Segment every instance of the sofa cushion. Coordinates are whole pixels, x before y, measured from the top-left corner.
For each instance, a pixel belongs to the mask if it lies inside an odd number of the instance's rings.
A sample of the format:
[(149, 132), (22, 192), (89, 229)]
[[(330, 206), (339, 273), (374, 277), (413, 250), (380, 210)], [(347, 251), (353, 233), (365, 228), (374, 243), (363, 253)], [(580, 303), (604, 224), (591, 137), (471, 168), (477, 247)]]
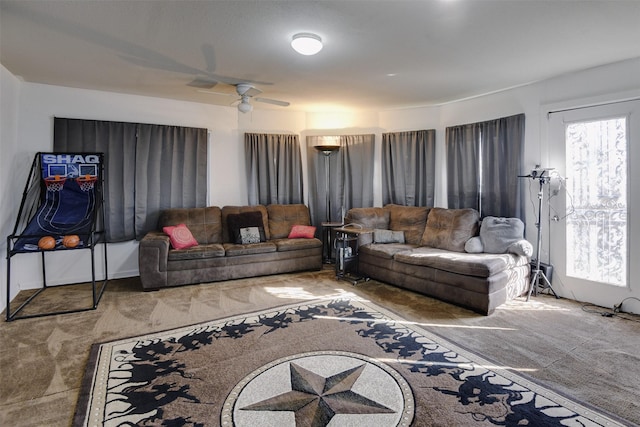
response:
[(170, 241), (172, 249), (185, 249), (199, 245), (198, 243), (187, 226), (182, 223), (175, 226), (167, 226), (163, 227), (163, 232), (169, 236)]
[(199, 259), (205, 259), (223, 257), (225, 256), (225, 251), (222, 244), (209, 244), (205, 245), (201, 245), (187, 249), (177, 250), (170, 250), (168, 256), (168, 261), (177, 261)]
[(287, 238), (291, 230), (294, 225), (303, 225), (307, 226), (311, 225), (309, 209), (305, 204), (271, 204), (266, 207), (268, 215), (268, 222), (270, 234), (270, 239), (274, 239)]
[(394, 243), (390, 243), (380, 244), (373, 243), (360, 247), (359, 251), (363, 253), (367, 253), (372, 255), (386, 259), (393, 259), (396, 254), (406, 251), (409, 251), (417, 247), (413, 245)]
[(261, 242), (263, 243), (248, 244), (244, 245), (240, 244), (228, 243), (223, 244), (226, 256), (229, 257), (245, 255), (265, 253), (276, 252), (277, 248), (273, 242)]
[(214, 206), (200, 208), (174, 208), (163, 210), (160, 214), (158, 221), (158, 230), (162, 230), (166, 226), (174, 226), (182, 223), (186, 225), (200, 245), (215, 243), (222, 243), (222, 227), (221, 208)]
[(389, 229), (390, 211), (380, 207), (369, 207), (367, 208), (355, 208), (349, 209), (344, 219), (344, 224), (357, 224), (366, 229)]
[(306, 239), (308, 238), (297, 238), (293, 239), (287, 238), (282, 239), (273, 239), (270, 241), (276, 244), (278, 252), (292, 251), (304, 249), (322, 248), (322, 241), (316, 238)]
[(426, 207), (406, 206), (392, 204), (388, 204), (383, 208), (389, 211), (390, 215), (389, 229), (397, 231), (404, 231), (405, 241), (409, 244), (419, 245), (422, 238), (430, 209)]
[(481, 277), (489, 277), (499, 273), (504, 270), (518, 266), (525, 265), (529, 262), (526, 257), (522, 257), (511, 254), (474, 254), (463, 252), (454, 252), (446, 250), (428, 247), (420, 247), (415, 249), (398, 253), (394, 258), (397, 262), (428, 267), (463, 275)]
[(464, 252), (467, 240), (477, 235), (479, 215), (475, 209), (454, 209), (432, 208), (429, 214), (420, 245), (435, 248), (458, 252)]
[(265, 239), (269, 241), (270, 237), (268, 219), (268, 215), (266, 207), (262, 205), (256, 205), (252, 206), (224, 206), (221, 211), (222, 225), (222, 242), (226, 243), (235, 242), (234, 235), (230, 233), (229, 227), (227, 219), (229, 215), (251, 212), (259, 212), (262, 217), (262, 225), (265, 235)]

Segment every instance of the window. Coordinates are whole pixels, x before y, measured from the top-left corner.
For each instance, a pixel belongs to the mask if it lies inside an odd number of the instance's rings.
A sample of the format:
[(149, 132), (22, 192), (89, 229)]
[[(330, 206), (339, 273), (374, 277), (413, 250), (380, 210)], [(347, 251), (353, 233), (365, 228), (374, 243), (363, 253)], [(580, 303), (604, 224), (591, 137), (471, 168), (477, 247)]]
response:
[(569, 123), (565, 126), (566, 170), (568, 175), (572, 177), (567, 184), (567, 190), (572, 198), (571, 214), (567, 218), (566, 232), (567, 242), (566, 272), (568, 276), (621, 286), (627, 286), (627, 244), (628, 240), (627, 183), (627, 121), (624, 116), (610, 119)]

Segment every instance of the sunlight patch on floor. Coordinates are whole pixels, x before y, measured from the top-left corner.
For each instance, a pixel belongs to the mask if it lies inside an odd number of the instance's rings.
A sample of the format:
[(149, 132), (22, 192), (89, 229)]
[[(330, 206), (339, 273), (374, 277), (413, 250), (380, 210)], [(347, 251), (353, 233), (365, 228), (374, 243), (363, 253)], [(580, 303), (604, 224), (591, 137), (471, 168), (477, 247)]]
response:
[(363, 299), (350, 292), (339, 289), (334, 289), (335, 292), (327, 293), (313, 293), (302, 287), (264, 287), (265, 291), (274, 296), (281, 299), (309, 300), (321, 298), (341, 298), (364, 301)]
[(526, 301), (525, 297), (521, 297), (521, 298), (509, 301), (500, 306), (496, 308), (496, 311), (500, 310), (511, 311), (570, 311), (569, 308), (562, 307), (543, 301), (532, 299)]
[(423, 366), (428, 367), (434, 366), (468, 370), (482, 369), (493, 370), (509, 370), (521, 372), (535, 372), (539, 369), (531, 368), (521, 368), (497, 365), (487, 365), (470, 362), (462, 362), (458, 363), (452, 362), (440, 362), (442, 361), (435, 362), (401, 359), (379, 358), (377, 360), (383, 363), (390, 364), (396, 363), (413, 365), (419, 367)]
[(435, 328), (448, 328), (465, 329), (488, 330), (518, 331), (517, 329), (491, 326), (455, 325), (453, 324), (447, 324), (427, 323), (393, 319), (368, 319), (356, 317), (340, 317), (316, 315), (315, 318), (323, 319), (347, 321), (355, 321), (371, 323), (384, 323), (404, 325), (410, 325), (423, 326)]

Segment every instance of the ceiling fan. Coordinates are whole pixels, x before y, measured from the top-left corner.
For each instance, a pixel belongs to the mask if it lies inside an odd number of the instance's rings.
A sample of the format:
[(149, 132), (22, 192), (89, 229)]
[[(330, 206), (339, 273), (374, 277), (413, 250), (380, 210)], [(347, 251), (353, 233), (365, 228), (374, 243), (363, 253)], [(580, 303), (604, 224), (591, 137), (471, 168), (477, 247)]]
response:
[[(234, 85), (237, 94), (240, 98), (233, 102), (231, 105), (237, 105), (238, 110), (243, 113), (246, 113), (252, 111), (253, 107), (249, 100), (253, 98), (257, 102), (262, 102), (285, 107), (290, 105), (289, 102), (267, 98), (255, 97), (263, 92), (262, 91), (249, 83), (240, 83)], [(199, 92), (216, 94), (227, 95), (231, 95), (231, 94), (200, 89)]]

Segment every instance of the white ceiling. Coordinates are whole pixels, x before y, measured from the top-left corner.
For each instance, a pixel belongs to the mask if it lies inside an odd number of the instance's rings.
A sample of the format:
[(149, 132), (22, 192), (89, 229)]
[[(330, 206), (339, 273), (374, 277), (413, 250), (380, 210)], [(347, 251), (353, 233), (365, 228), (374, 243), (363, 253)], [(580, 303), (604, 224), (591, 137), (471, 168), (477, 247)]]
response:
[[(218, 83), (212, 91), (234, 93), (233, 83), (251, 82), (263, 91), (263, 97), (291, 101), (288, 109), (310, 111), (375, 110), (440, 104), (485, 94), (571, 72), (640, 56), (640, 1), (602, 0), (453, 0), (305, 1), (233, 0), (229, 1), (125, 0), (0, 0), (0, 61), (10, 72), (29, 82), (137, 94), (229, 106), (235, 97), (203, 93), (191, 84), (194, 80)], [(323, 38), (325, 48), (315, 56), (300, 56), (289, 45), (292, 36), (298, 32), (314, 32)], [(255, 104), (255, 108), (285, 108), (264, 104)]]

